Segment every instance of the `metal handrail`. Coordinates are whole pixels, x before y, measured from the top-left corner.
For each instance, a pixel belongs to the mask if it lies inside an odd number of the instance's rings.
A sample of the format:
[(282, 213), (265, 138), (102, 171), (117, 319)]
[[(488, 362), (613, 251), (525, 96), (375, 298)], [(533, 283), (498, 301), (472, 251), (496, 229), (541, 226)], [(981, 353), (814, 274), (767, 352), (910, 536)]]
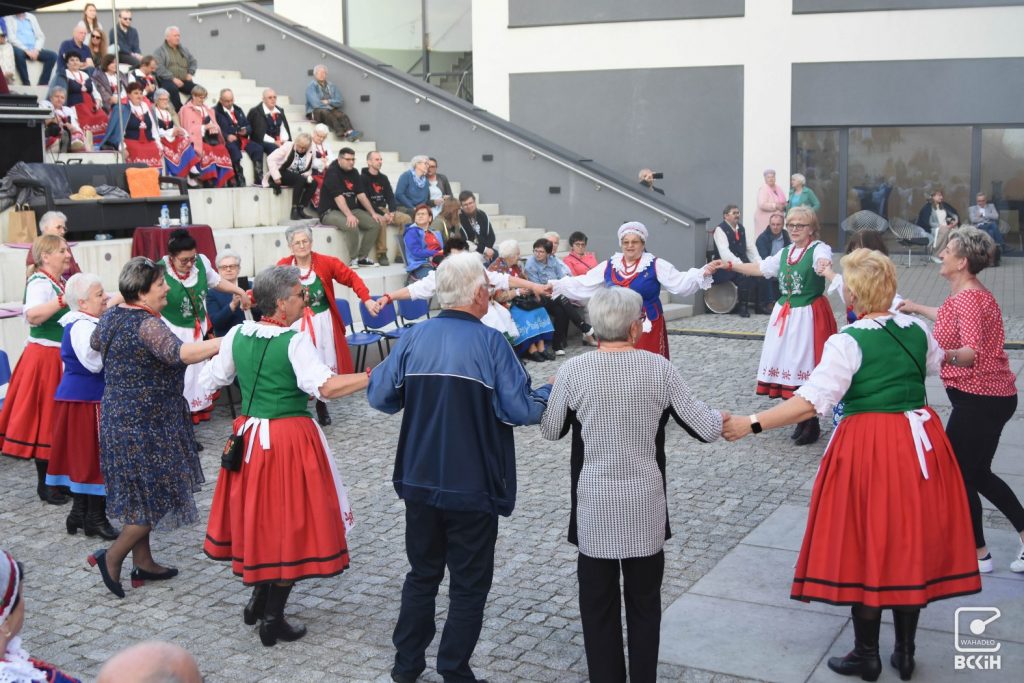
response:
[(229, 15), (234, 12), (238, 12), (265, 25), (274, 30), (282, 32), (282, 37), (288, 36), (363, 72), (365, 76), (372, 76), (413, 96), (419, 101), (425, 101), (447, 112), (526, 150), (531, 154), (541, 157), (596, 184), (601, 188), (606, 187), (616, 193), (662, 216), (664, 220), (677, 222), (688, 228), (694, 227), (692, 223), (672, 213), (638, 198), (632, 193), (611, 185), (605, 180), (591, 174), (580, 168), (492, 126), (480, 119), (472, 116), (404, 83), (377, 72), (370, 71), (366, 65), (311, 40), (242, 6), (237, 5), (194, 12), (187, 15), (196, 19), (197, 23), (201, 23), (204, 16), (224, 14)]

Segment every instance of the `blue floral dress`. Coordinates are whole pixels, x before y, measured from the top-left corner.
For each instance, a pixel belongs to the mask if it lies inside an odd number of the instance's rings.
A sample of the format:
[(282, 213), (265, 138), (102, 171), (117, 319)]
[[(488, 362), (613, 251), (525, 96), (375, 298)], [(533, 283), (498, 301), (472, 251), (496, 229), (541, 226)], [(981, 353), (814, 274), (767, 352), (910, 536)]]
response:
[(193, 495), (204, 480), (192, 432), (189, 410), (182, 394), (186, 366), (179, 357), (181, 342), (160, 319), (143, 310), (117, 307), (102, 316), (90, 344), (103, 355), (106, 381), (100, 412), (100, 462), (107, 489), (107, 512), (124, 524), (147, 525), (164, 530), (195, 523), (199, 518)]

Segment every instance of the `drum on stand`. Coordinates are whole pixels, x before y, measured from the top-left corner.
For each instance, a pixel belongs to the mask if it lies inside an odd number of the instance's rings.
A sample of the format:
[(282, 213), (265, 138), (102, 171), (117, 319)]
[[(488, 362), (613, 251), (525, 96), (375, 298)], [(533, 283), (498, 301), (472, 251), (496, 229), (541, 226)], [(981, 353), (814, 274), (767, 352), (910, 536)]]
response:
[(738, 289), (735, 283), (731, 281), (724, 281), (713, 284), (710, 289), (706, 290), (704, 293), (705, 304), (710, 311), (716, 314), (725, 314), (730, 313), (737, 303), (738, 299)]

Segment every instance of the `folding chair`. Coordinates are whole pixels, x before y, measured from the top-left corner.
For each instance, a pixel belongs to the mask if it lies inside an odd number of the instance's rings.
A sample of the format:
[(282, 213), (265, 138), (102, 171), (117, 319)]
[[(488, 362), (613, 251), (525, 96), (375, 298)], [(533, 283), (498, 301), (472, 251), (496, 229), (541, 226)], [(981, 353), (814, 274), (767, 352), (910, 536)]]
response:
[(425, 317), (429, 319), (430, 300), (398, 300), (397, 305), (398, 317), (402, 327), (407, 328), (412, 326), (421, 318)]
[(385, 358), (384, 348), (381, 342), (384, 336), (371, 332), (356, 333), (349, 301), (345, 299), (336, 298), (336, 304), (343, 323), (343, 327), (351, 331), (346, 336), (346, 340), (349, 345), (356, 348), (355, 368), (358, 371), (363, 369), (367, 354), (367, 347), (376, 343), (381, 359)]
[[(396, 312), (393, 303), (389, 303), (376, 315), (371, 314), (362, 301), (359, 305), (364, 327), (364, 332), (377, 334), (383, 337), (389, 354), (390, 352), (390, 341), (399, 339), (409, 328), (398, 326)], [(386, 329), (391, 324), (396, 326), (392, 329)], [(380, 297), (374, 297), (375, 300)]]
[(897, 238), (898, 243), (902, 246), (907, 247), (907, 267), (912, 266), (912, 249), (916, 246), (923, 246), (927, 247), (931, 245), (931, 238), (928, 233), (916, 225), (900, 218), (895, 218), (890, 221), (890, 229)]

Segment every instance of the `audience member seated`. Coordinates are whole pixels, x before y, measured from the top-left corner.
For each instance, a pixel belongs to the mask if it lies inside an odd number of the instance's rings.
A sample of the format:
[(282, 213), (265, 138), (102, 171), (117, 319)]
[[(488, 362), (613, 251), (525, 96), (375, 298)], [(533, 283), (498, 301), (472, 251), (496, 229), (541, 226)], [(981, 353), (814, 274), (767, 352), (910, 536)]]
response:
[(933, 253), (932, 260), (936, 263), (942, 263), (938, 255), (944, 248), (948, 239), (949, 231), (959, 225), (959, 214), (952, 206), (944, 201), (944, 192), (940, 189), (936, 189), (929, 195), (930, 200), (920, 209), (917, 220), (917, 225), (933, 236)]
[(325, 124), (319, 123), (314, 126), (312, 134), (312, 152), (313, 156), (312, 175), (314, 183), (314, 192), (309, 202), (302, 207), (302, 216), (310, 218), (315, 218), (319, 216), (318, 212), (320, 193), (327, 168), (331, 165), (332, 153), (327, 139), (330, 133), (330, 128)]
[(126, 76), (118, 71), (116, 57), (111, 54), (104, 54), (99, 62), (100, 68), (94, 75), (94, 83), (99, 95), (98, 101), (105, 112), (109, 115), (115, 105), (122, 102), (126, 95), (125, 88), (127, 84)]
[(181, 126), (188, 132), (194, 149), (199, 158), (198, 169), (198, 180), (207, 187), (224, 187), (234, 180), (233, 164), (214, 114), (213, 109), (204, 103), (208, 93), (204, 86), (195, 84), (191, 91), (191, 101), (179, 111)]
[(494, 247), (496, 236), (494, 231), (485, 212), (477, 208), (475, 196), (472, 191), (465, 190), (460, 193), (459, 198), (461, 208), (460, 221), (471, 247), (480, 253), (484, 254), (485, 260), (489, 262), (495, 257)]
[(276, 106), (277, 96), (273, 89), (264, 89), (262, 96), (262, 102), (249, 110), (247, 117), (250, 125), (252, 140), (261, 144), (267, 156), (284, 142), (292, 139), (289, 123), (283, 111)]
[(14, 82), (16, 70), (16, 64), (14, 54), (14, 49), (8, 38), (6, 24), (2, 16), (0, 16), (0, 77), (4, 78), (6, 82)]
[(169, 683), (202, 683), (203, 679), (195, 660), (189, 652), (180, 646), (168, 642), (150, 641), (137, 644), (120, 651), (108, 660), (100, 669), (96, 683), (151, 683), (158, 681)]
[[(165, 161), (168, 174), (188, 179), (199, 162), (198, 156), (192, 146), (188, 131), (181, 127), (176, 113), (171, 103), (170, 96), (167, 90), (161, 88), (156, 91), (153, 111), (160, 139), (161, 150)], [(194, 173), (199, 174), (197, 169)]]
[(754, 284), (752, 278), (732, 271), (731, 264), (742, 263), (760, 263), (760, 258), (754, 246), (747, 241), (745, 228), (740, 222), (741, 212), (735, 204), (728, 204), (723, 211), (723, 220), (716, 228), (713, 234), (715, 249), (715, 259), (721, 259), (726, 262), (725, 266), (715, 271), (712, 279), (716, 282), (732, 281), (736, 284), (738, 292), (738, 303), (733, 310), (741, 317), (750, 317), (748, 304)]
[(175, 111), (179, 111), (182, 106), (181, 93), (190, 94), (195, 84), (194, 75), (198, 67), (197, 61), (190, 51), (181, 44), (181, 32), (177, 26), (170, 26), (165, 30), (164, 41), (153, 53), (157, 63), (156, 74), (159, 87), (167, 90)]
[(401, 232), (412, 220), (410, 214), (400, 209), (397, 205), (397, 200), (388, 176), (380, 171), (383, 164), (382, 155), (376, 151), (372, 151), (367, 154), (367, 166), (362, 169), (361, 176), (364, 191), (374, 209), (383, 218), (379, 222), (381, 226), (375, 246), (378, 264), (384, 266), (389, 265), (387, 245), (387, 226), (396, 226)]
[(414, 211), (414, 221), (406, 226), (403, 232), (403, 240), (405, 248), (407, 284), (423, 279), (435, 268), (436, 259), (442, 255), (443, 245), (440, 235), (430, 229), (432, 215), (429, 207), (425, 204), (416, 207)]
[(361, 175), (355, 168), (355, 151), (345, 146), (339, 152), (336, 163), (332, 163), (326, 173), (321, 192), (321, 223), (332, 226), (341, 231), (345, 239), (352, 267), (377, 265), (369, 257), (376, 244), (382, 218), (372, 206), (364, 190)]
[(362, 138), (362, 132), (355, 129), (350, 119), (343, 109), (343, 98), (335, 85), (327, 80), (327, 69), (323, 64), (317, 64), (313, 70), (314, 79), (308, 85), (305, 93), (307, 118), (317, 123), (324, 123), (340, 138), (345, 138), (350, 142), (354, 142)]
[(146, 97), (152, 102), (155, 98), (155, 93), (158, 87), (158, 82), (155, 74), (157, 66), (156, 58), (151, 55), (145, 55), (139, 61), (139, 66), (129, 73), (129, 80), (133, 80), (143, 85), (143, 90)]
[(428, 157), (427, 174), (427, 178), (433, 216), (437, 217), (440, 213), (444, 199), (453, 196), (450, 184), (446, 176), (437, 172), (438, 164), (437, 160), (433, 157)]
[[(492, 296), (493, 300), (507, 308), (517, 329), (518, 335), (515, 339), (510, 340), (520, 358), (541, 362), (555, 359), (554, 348), (546, 345), (554, 336), (554, 327), (539, 295), (519, 288), (508, 290), (496, 290)], [(520, 267), (520, 249), (517, 240), (505, 240), (498, 247), (498, 254), (488, 267), (489, 271), (523, 279), (526, 277)]]
[[(38, 222), (39, 235), (56, 235), (64, 240), (67, 229), (67, 218), (64, 213), (57, 211), (48, 211), (41, 216)], [(68, 245), (69, 264), (63, 275), (65, 281), (73, 275), (81, 272), (81, 268), (75, 259), (70, 247)], [(34, 272), (36, 268), (31, 249), (29, 249), (26, 258), (26, 277)]]
[(97, 32), (103, 33), (103, 28), (101, 23), (95, 3), (87, 3), (83, 9), (83, 14), (81, 20), (86, 27), (89, 34)]
[(242, 152), (246, 153), (252, 161), (254, 174), (253, 184), (262, 185), (264, 150), (262, 145), (253, 141), (249, 122), (244, 112), (234, 101), (233, 91), (225, 88), (220, 91), (218, 104), (214, 107), (216, 120), (225, 139), (225, 144), (231, 159), (236, 177), (237, 185), (241, 187), (247, 185), (241, 164)]
[(64, 59), (67, 65), (65, 73), (67, 85), (67, 97), (68, 105), (75, 108), (79, 126), (86, 135), (87, 147), (90, 134), (98, 139), (106, 130), (108, 122), (108, 114), (100, 107), (101, 97), (93, 79), (85, 72), (81, 70), (81, 62), (77, 53), (72, 52), (64, 54)]
[(48, 85), (58, 59), (57, 53), (51, 50), (44, 49), (45, 35), (42, 31), (35, 16), (31, 13), (23, 12), (5, 17), (8, 39), (13, 47), (14, 51), (16, 70), (23, 85), (31, 85), (27, 68), (27, 61), (39, 62), (43, 65), (37, 85)]
[[(542, 296), (541, 300), (554, 325), (552, 344), (556, 356), (565, 355), (569, 322), (573, 323), (587, 338), (594, 334), (592, 328), (583, 318), (580, 308), (562, 296), (554, 297)], [(545, 285), (550, 281), (557, 280), (571, 275), (570, 271), (554, 254), (554, 245), (550, 239), (543, 237), (533, 243), (533, 253), (527, 260), (524, 270), (527, 279), (538, 284)]]
[(144, 163), (150, 167), (161, 168), (163, 164), (162, 142), (152, 106), (143, 95), (142, 84), (133, 81), (127, 88), (129, 104), (120, 105), (120, 118), (124, 119), (125, 131), (124, 140), (126, 159), (129, 163)]
[(15, 560), (6, 550), (0, 548), (0, 681), (22, 682), (35, 681), (50, 683), (78, 683), (78, 679), (73, 678), (51, 665), (31, 657), (22, 646), (21, 632), (26, 620), (26, 601), (24, 593), (25, 570), (23, 565)]
[(452, 197), (447, 197), (444, 201), (441, 207), (441, 211), (434, 219), (430, 228), (440, 234), (445, 245), (450, 238), (457, 236), (463, 239), (466, 237), (465, 232), (461, 225), (459, 214), (460, 208), (458, 200)]
[(41, 106), (48, 109), (53, 113), (52, 117), (45, 121), (46, 149), (51, 152), (82, 152), (85, 148), (85, 140), (84, 133), (78, 123), (77, 116), (75, 109), (66, 105), (67, 95), (65, 88), (61, 86), (53, 86), (50, 90), (49, 100), (43, 102)]
[(311, 136), (307, 133), (299, 133), (294, 142), (286, 141), (267, 157), (267, 172), (263, 179), (263, 186), (272, 188), (275, 194), (280, 194), (283, 187), (292, 187), (292, 197), (291, 220), (299, 220), (303, 218), (302, 210), (311, 199), (316, 189), (316, 185), (312, 176), (313, 157)]
[[(761, 259), (765, 259), (776, 254), (791, 243), (791, 239), (784, 227), (785, 216), (777, 211), (770, 215), (767, 227), (756, 239), (755, 246)], [(755, 312), (759, 314), (770, 314), (774, 302), (780, 298), (780, 291), (777, 277), (765, 278), (766, 277), (757, 278), (757, 302)]]
[(586, 234), (580, 231), (576, 231), (570, 234), (569, 240), (571, 252), (563, 259), (563, 262), (573, 276), (578, 276), (587, 272), (597, 266), (597, 260), (595, 254), (586, 250), (588, 242), (588, 238)]
[(106, 38), (101, 29), (88, 32), (89, 41), (88, 45), (90, 53), (90, 57), (96, 69), (101, 68), (102, 58), (108, 54), (108, 50)]
[(56, 71), (58, 78), (62, 80), (66, 77), (64, 72), (68, 69), (67, 58), (69, 54), (77, 54), (80, 60), (80, 69), (89, 73), (93, 71), (96, 65), (93, 61), (91, 52), (87, 43), (88, 31), (84, 23), (80, 21), (73, 30), (72, 37), (62, 42), (57, 51), (58, 57)]
[(410, 167), (399, 176), (395, 190), (395, 194), (398, 210), (411, 215), (414, 207), (423, 204), (430, 205), (430, 193), (426, 177), (429, 158), (424, 155), (414, 155), (410, 161)]
[(115, 30), (118, 53), (118, 60), (134, 69), (139, 68), (143, 56), (141, 52), (139, 35), (137, 30), (132, 25), (133, 18), (132, 11), (123, 9), (118, 11), (118, 21), (116, 26), (109, 31), (109, 41), (112, 46), (115, 42)]
[(969, 221), (979, 229), (987, 233), (994, 241), (1000, 252), (1005, 248), (1005, 239), (999, 228), (999, 213), (995, 206), (988, 203), (986, 194), (980, 191), (976, 196), (976, 205), (969, 207), (968, 213)]
[[(254, 306), (247, 311), (241, 308), (241, 300), (239, 296), (230, 292), (223, 292), (210, 288), (207, 293), (207, 311), (216, 337), (222, 337), (234, 326), (248, 319), (258, 321), (261, 317), (258, 309)], [(222, 279), (250, 293), (251, 288), (247, 278), (239, 277), (241, 258), (239, 254), (227, 248), (216, 255), (216, 267)]]

